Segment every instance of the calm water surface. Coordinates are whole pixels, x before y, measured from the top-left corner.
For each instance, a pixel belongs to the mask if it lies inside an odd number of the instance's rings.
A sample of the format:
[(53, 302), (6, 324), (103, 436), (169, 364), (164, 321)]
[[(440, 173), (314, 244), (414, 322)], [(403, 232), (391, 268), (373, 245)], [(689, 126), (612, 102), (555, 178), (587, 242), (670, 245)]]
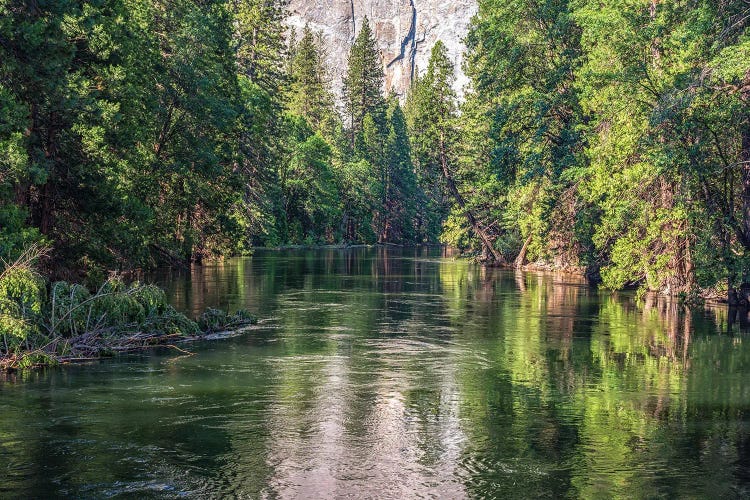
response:
[(93, 497), (398, 498), (431, 497), (733, 498), (750, 496), (750, 337), (721, 309), (685, 314), (675, 304), (651, 299), (637, 306), (632, 296), (600, 293), (573, 277), (488, 270), (426, 250), (356, 249), (257, 253), (254, 257), (157, 277), (177, 307), (193, 314), (206, 307), (247, 308), (264, 319), (243, 336), (186, 346), (194, 356), (165, 351), (149, 356), (132, 356), (90, 365), (22, 374), (0, 380), (0, 497)]

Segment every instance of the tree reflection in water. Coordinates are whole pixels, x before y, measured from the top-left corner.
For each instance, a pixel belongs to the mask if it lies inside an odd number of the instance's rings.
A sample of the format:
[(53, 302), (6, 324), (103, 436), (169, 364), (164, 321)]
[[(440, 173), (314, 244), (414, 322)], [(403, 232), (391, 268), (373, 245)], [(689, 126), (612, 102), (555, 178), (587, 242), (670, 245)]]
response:
[(750, 387), (750, 348), (745, 341), (748, 318), (719, 307), (690, 311), (666, 297), (648, 296), (638, 304), (633, 294), (600, 292), (576, 276), (483, 268), (436, 249), (374, 249), (257, 252), (255, 256), (196, 268), (187, 274), (163, 273), (157, 277), (179, 307), (191, 313), (210, 306), (247, 307), (264, 319), (247, 336), (194, 347), (197, 355), (180, 359), (165, 353), (78, 368), (23, 375), (3, 383), (0, 398), (6, 417), (0, 435), (0, 460), (8, 465), (0, 496), (94, 496), (147, 493), (157, 489), (189, 495), (363, 497), (396, 498), (431, 495), (449, 497), (729, 497), (750, 495)]

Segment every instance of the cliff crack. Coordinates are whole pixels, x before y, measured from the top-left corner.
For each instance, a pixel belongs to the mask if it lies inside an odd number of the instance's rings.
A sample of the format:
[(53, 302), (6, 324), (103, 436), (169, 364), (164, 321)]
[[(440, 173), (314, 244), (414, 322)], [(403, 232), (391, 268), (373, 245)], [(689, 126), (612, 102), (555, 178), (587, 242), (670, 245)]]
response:
[(412, 11), (411, 22), (408, 33), (402, 41), (401, 45), (400, 52), (393, 60), (388, 63), (387, 68), (389, 68), (394, 64), (404, 59), (406, 55), (407, 46), (410, 48), (410, 67), (411, 78), (413, 79), (414, 68), (415, 48), (417, 17), (417, 10), (413, 0), (409, 0), (410, 6)]

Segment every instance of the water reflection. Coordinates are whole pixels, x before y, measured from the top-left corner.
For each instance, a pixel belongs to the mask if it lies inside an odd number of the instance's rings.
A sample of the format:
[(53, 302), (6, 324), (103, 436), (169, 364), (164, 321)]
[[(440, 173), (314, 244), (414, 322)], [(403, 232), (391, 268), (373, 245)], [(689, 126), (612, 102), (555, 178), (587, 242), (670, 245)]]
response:
[(78, 368), (27, 374), (0, 384), (3, 425), (0, 429), (0, 462), (7, 464), (7, 477), (0, 485), (0, 496), (133, 496), (362, 497), (395, 498), (418, 497), (724, 497), (747, 496), (750, 477), (750, 390), (745, 382), (750, 371), (750, 349), (745, 341), (746, 322), (720, 308), (690, 312), (664, 297), (648, 297), (638, 305), (632, 295), (601, 293), (576, 276), (520, 273), (482, 268), (434, 250), (378, 249), (271, 252), (194, 269), (190, 273), (157, 275), (178, 307), (194, 313), (209, 306), (250, 308), (265, 320), (244, 337), (196, 346), (196, 356), (177, 358), (167, 353)]

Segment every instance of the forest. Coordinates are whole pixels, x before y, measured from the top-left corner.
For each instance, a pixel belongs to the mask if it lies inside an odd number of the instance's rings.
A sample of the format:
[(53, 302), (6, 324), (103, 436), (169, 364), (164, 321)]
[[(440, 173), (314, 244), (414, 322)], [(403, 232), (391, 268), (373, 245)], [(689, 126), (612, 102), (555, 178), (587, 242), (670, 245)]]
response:
[[(304, 0), (317, 10), (347, 8), (343, 22), (357, 22), (345, 63), (332, 68), (330, 40), (312, 24), (292, 30), (288, 0), (0, 0), (0, 498), (750, 498), (750, 0)], [(382, 54), (384, 25), (402, 24), (410, 5), (412, 55), (419, 39), (416, 5), (430, 5), (433, 20), (470, 2), (477, 4), (458, 60), (446, 30), (434, 45), (403, 93), (390, 92), (388, 80), (408, 57), (389, 69)], [(354, 19), (355, 4), (373, 17)]]
[(471, 81), (462, 100), (457, 97), (453, 64), (440, 41), (403, 102), (384, 91), (383, 64), (370, 25), (362, 23), (351, 49), (341, 97), (333, 93), (321, 36), (309, 27), (298, 33), (286, 28), (284, 0), (0, 0), (0, 257), (8, 264), (33, 245), (51, 249), (43, 264), (45, 279), (66, 279), (94, 286), (113, 272), (192, 263), (249, 253), (261, 246), (347, 244), (450, 244), (488, 264), (573, 271), (585, 274), (612, 290), (631, 287), (688, 297), (726, 297), (750, 281), (750, 10), (747, 0), (481, 0), (467, 39), (465, 70)]

